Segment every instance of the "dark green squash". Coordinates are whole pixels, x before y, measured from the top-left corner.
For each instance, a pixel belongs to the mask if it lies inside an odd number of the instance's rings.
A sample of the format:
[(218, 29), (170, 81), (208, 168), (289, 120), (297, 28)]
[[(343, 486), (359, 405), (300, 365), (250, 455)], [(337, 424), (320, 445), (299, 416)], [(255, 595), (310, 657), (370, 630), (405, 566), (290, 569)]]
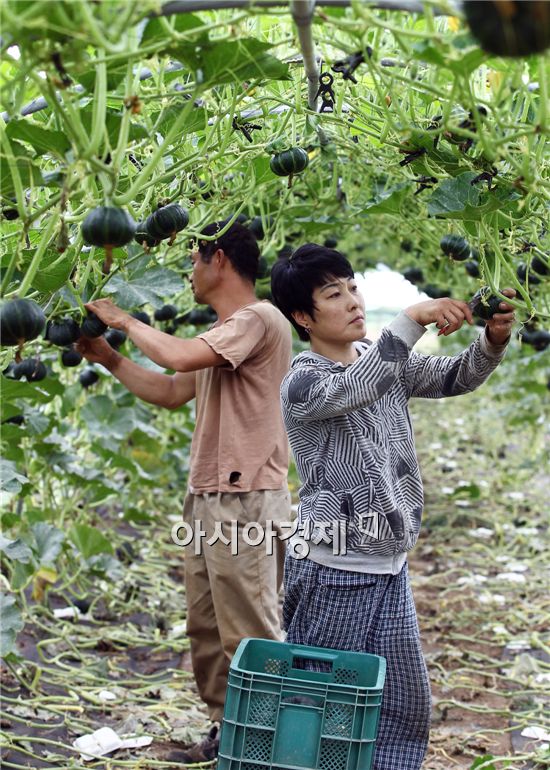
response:
[(90, 338), (95, 338), (104, 334), (108, 327), (95, 313), (89, 312), (87, 316), (84, 320), (81, 326), (81, 335)]
[(25, 342), (34, 339), (43, 331), (46, 321), (45, 316), (41, 308), (36, 302), (26, 299), (5, 300), (0, 306), (0, 345), (5, 346), (21, 345)]
[(150, 326), (151, 324), (151, 319), (149, 315), (149, 314), (144, 311), (138, 311), (131, 312), (131, 316), (135, 318), (141, 322)]
[(468, 275), (474, 278), (480, 277), (480, 273), (479, 264), (477, 260), (471, 260), (464, 263), (465, 269)]
[(550, 46), (550, 3), (545, 0), (465, 0), (463, 8), (471, 33), (486, 52), (505, 57), (522, 57), (541, 52)]
[(88, 367), (83, 370), (79, 376), (79, 381), (82, 386), (86, 389), (97, 382), (99, 379), (99, 374), (92, 367)]
[(154, 311), (154, 319), (157, 321), (168, 321), (173, 319), (177, 316), (178, 310), (174, 305), (168, 304)]
[(499, 313), (507, 312), (498, 307), (503, 300), (492, 294), (490, 288), (486, 286), (479, 289), (473, 297), (469, 304), (475, 317), (484, 321), (490, 320), (495, 313)]
[(79, 339), (81, 333), (79, 325), (71, 318), (65, 318), (60, 321), (48, 321), (44, 338), (53, 344), (62, 347), (66, 347)]
[(273, 173), (279, 176), (292, 176), (301, 172), (308, 166), (309, 160), (307, 153), (303, 148), (295, 147), (272, 156), (270, 162), (270, 167)]
[(421, 269), (413, 266), (408, 268), (403, 271), (403, 277), (408, 281), (413, 284), (419, 284), (423, 282), (424, 278), (423, 273)]
[(118, 350), (121, 345), (126, 341), (127, 335), (121, 330), (113, 328), (110, 328), (105, 334), (104, 336), (106, 340), (113, 349)]
[(471, 253), (470, 246), (467, 240), (461, 236), (453, 234), (448, 234), (443, 237), (440, 242), (440, 246), (444, 254), (445, 254), (455, 261), (464, 261), (468, 259)]
[(124, 209), (106, 206), (100, 206), (91, 211), (82, 223), (82, 233), (84, 241), (89, 245), (105, 248), (106, 257), (103, 269), (103, 273), (108, 273), (112, 262), (112, 252), (113, 248), (125, 245), (133, 239), (136, 231), (136, 223)]
[(170, 237), (170, 242), (173, 242), (177, 232), (183, 230), (189, 222), (189, 212), (177, 203), (172, 203), (165, 206), (161, 206), (154, 212), (148, 216), (145, 222), (145, 228), (151, 237), (160, 240)]
[(47, 376), (47, 370), (45, 365), (37, 358), (26, 358), (15, 364), (13, 371), (13, 377), (18, 380), (24, 377), (28, 382), (41, 381)]
[(136, 231), (134, 238), (137, 243), (147, 250), (148, 249), (153, 248), (159, 245), (161, 241), (158, 239), (151, 236), (147, 229), (145, 220), (137, 224)]
[(76, 350), (71, 346), (62, 351), (61, 356), (61, 361), (64, 367), (72, 367), (77, 366), (82, 362), (83, 356)]

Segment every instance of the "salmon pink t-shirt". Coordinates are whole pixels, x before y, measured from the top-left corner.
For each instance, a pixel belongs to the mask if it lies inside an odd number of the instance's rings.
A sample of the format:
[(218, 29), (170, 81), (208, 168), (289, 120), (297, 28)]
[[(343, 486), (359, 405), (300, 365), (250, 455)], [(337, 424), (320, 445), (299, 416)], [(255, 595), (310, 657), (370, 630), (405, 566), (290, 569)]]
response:
[(198, 336), (227, 361), (226, 365), (199, 370), (196, 374), (196, 425), (192, 441), (189, 487), (192, 493), (219, 492), (245, 492), (255, 490), (278, 489), (285, 486), (288, 466), (288, 441), (281, 416), (280, 397), (281, 381), (289, 369), (291, 353), (291, 333), (289, 323), (276, 307), (267, 301), (258, 301), (240, 309), (224, 321)]

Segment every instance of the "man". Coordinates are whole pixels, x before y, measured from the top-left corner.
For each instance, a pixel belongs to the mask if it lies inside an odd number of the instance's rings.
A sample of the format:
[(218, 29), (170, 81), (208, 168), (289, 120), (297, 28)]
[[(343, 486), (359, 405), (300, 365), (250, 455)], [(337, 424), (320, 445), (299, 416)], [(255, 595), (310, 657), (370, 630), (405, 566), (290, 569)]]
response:
[[(186, 530), (197, 535), (184, 551), (187, 606), (187, 631), (190, 639), (192, 664), (200, 696), (206, 704), (213, 725), (205, 739), (178, 758), (185, 762), (204, 762), (216, 757), (219, 740), (217, 723), (222, 718), (229, 662), (239, 642), (245, 636), (281, 639), (277, 597), (282, 580), (284, 546), (280, 524), (290, 520), (290, 499), (286, 484), (288, 444), (280, 413), (279, 386), (290, 365), (291, 332), (282, 314), (269, 302), (257, 300), (253, 289), (260, 255), (256, 240), (249, 230), (237, 223), (213, 240), (201, 240), (192, 256), (193, 268), (191, 282), (196, 302), (211, 304), (219, 318), (212, 328), (192, 339), (180, 339), (152, 328), (103, 299), (85, 305), (111, 327), (121, 329), (142, 352), (160, 366), (174, 370), (173, 376), (148, 370), (114, 351), (104, 339), (80, 339), (79, 348), (88, 360), (101, 363), (132, 392), (147, 402), (174, 410), (196, 396), (196, 424), (191, 447), (189, 490), (183, 507)], [(219, 222), (204, 229), (203, 236), (215, 236), (224, 224)], [(260, 528), (267, 532), (268, 537), (261, 545), (252, 546)], [(251, 538), (246, 536), (246, 524), (258, 524)], [(269, 538), (270, 528), (278, 536)]]
[[(307, 536), (293, 538), (285, 567), (285, 598), (282, 618), (290, 643), (371, 653), (387, 658), (387, 670), (373, 770), (420, 770), (428, 742), (431, 705), (429, 685), (405, 558), (419, 536), (423, 503), (422, 486), (408, 406), (410, 397), (438, 398), (458, 395), (480, 387), (503, 358), (514, 318), (512, 307), (503, 301), (481, 335), (458, 356), (425, 356), (411, 350), (432, 322), (447, 337), (473, 318), (467, 302), (446, 298), (421, 302), (404, 310), (384, 329), (376, 343), (365, 340), (365, 309), (350, 263), (338, 251), (307, 243), (272, 268), (273, 300), (312, 349), (296, 356), (281, 388), (283, 415), (301, 482), (299, 521)], [(514, 297), (514, 290), (505, 290), (506, 296)]]

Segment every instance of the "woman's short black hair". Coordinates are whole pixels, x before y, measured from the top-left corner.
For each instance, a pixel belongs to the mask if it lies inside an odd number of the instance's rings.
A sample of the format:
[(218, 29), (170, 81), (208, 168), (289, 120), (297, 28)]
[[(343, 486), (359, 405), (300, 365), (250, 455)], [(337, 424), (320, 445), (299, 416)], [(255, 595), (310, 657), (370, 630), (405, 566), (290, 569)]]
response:
[(314, 317), (315, 306), (313, 299), (314, 290), (332, 278), (354, 278), (354, 272), (350, 262), (339, 251), (313, 243), (307, 243), (299, 248), (290, 255), (279, 259), (274, 265), (271, 272), (271, 290), (274, 303), (295, 328), (300, 339), (306, 342), (309, 338), (307, 332), (294, 319), (292, 314), (298, 311), (304, 312)]
[[(230, 261), (233, 267), (240, 276), (250, 281), (254, 284), (258, 274), (260, 252), (256, 238), (248, 228), (239, 223), (235, 222), (225, 233), (214, 240), (203, 240), (199, 237), (196, 247), (200, 253), (202, 260), (209, 263), (213, 255), (218, 249), (222, 249)], [(201, 235), (210, 236), (215, 235), (227, 224), (227, 220), (209, 224), (201, 231)]]

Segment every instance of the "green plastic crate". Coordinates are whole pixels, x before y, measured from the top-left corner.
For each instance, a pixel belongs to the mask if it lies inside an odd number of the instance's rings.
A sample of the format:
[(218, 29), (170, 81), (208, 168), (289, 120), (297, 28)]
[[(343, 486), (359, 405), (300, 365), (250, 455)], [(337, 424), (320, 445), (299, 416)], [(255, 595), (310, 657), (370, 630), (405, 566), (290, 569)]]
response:
[(242, 639), (230, 665), (217, 766), (218, 770), (336, 770), (371, 770), (386, 668), (386, 659), (374, 655), (283, 643), (259, 639)]

